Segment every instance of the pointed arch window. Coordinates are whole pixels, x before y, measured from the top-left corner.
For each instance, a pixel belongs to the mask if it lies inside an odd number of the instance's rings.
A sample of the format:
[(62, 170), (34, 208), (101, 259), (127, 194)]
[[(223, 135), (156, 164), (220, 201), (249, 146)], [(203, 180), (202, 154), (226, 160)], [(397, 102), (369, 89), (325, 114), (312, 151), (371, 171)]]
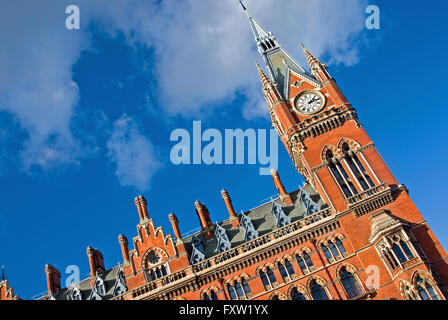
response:
[(313, 262), (312, 261), (308, 253), (304, 251), (300, 254), (302, 255), (297, 255), (297, 261), (302, 272), (302, 274), (305, 274), (311, 272), (314, 268)]
[(326, 155), (328, 163), (328, 166), (333, 176), (337, 182), (339, 186), (343, 191), (344, 195), (348, 198), (354, 195), (358, 194), (358, 192), (354, 185), (351, 181), (346, 171), (342, 165), (339, 160), (334, 157), (333, 152), (329, 150)]
[(336, 238), (336, 240), (332, 241), (328, 241), (328, 245), (322, 244), (321, 247), (324, 254), (328, 262), (331, 263), (341, 259), (348, 254), (340, 239)]
[(305, 296), (301, 293), (295, 288), (294, 288), (292, 292), (292, 300), (306, 300)]
[(338, 238), (336, 238), (335, 243), (336, 241), (336, 245), (340, 253), (342, 254), (346, 253), (346, 250), (342, 243), (342, 241)]
[(274, 274), (271, 268), (269, 267), (267, 267), (265, 272), (261, 270), (260, 273), (260, 277), (264, 286), (265, 290), (270, 290), (268, 289), (273, 288), (276, 283), (276, 279)]
[(228, 289), (230, 296), (232, 300), (241, 299), (247, 299), (250, 297), (251, 293), (250, 288), (248, 284), (246, 279), (242, 279), (241, 283), (236, 281), (234, 285), (228, 284)]
[(362, 293), (361, 289), (357, 281), (353, 275), (353, 274), (347, 271), (344, 267), (341, 272), (341, 280), (346, 293), (349, 299), (352, 299), (361, 295)]
[(212, 290), (208, 293), (205, 293), (203, 297), (203, 300), (219, 300), (214, 290)]
[(359, 160), (356, 154), (353, 153), (347, 143), (344, 143), (342, 147), (343, 152), (346, 160), (352, 172), (364, 190), (367, 190), (375, 186), (372, 180), (367, 172), (364, 167)]
[(237, 295), (235, 290), (234, 287), (229, 284), (228, 284), (227, 288), (231, 299), (233, 300), (237, 299)]
[(402, 239), (402, 235), (400, 234), (396, 234), (388, 239), (390, 240), (390, 241), (392, 245), (392, 249), (396, 256), (399, 260), (402, 264), (403, 263), (414, 258), (414, 255), (410, 249), (407, 243)]
[(295, 274), (294, 270), (290, 262), (289, 262), (286, 258), (284, 263), (278, 263), (278, 268), (282, 277), (285, 283), (286, 281), (292, 280)]
[(328, 296), (324, 288), (315, 281), (317, 280), (313, 280), (311, 284), (311, 293), (314, 300), (329, 300)]
[(422, 300), (439, 300), (439, 298), (435, 290), (431, 284), (426, 280), (425, 281), (422, 277), (418, 276), (416, 280), (416, 281), (418, 292)]

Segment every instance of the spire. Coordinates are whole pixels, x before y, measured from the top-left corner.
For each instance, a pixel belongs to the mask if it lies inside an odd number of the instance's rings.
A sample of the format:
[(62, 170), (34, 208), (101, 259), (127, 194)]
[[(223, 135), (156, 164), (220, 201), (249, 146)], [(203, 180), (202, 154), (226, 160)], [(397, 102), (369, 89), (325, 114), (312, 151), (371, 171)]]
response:
[(262, 70), (257, 62), (255, 63), (259, 72), (260, 77), (263, 87), (263, 89), (267, 89), (274, 88), (275, 86), (275, 85), (272, 81)]
[(304, 52), (311, 70), (312, 75), (319, 79), (320, 81), (324, 81), (329, 79), (331, 78), (329, 74), (328, 73), (326, 65), (320, 61), (307, 50), (303, 43), (299, 43)]
[(265, 62), (270, 74), (272, 80), (277, 86), (282, 98), (287, 99), (289, 94), (288, 88), (289, 70), (291, 70), (315, 82), (317, 81), (307, 73), (304, 68), (295, 61), (283, 48), (271, 31), (269, 31), (248, 12), (248, 11), (241, 0), (240, 3), (248, 19), (251, 28), (260, 54)]

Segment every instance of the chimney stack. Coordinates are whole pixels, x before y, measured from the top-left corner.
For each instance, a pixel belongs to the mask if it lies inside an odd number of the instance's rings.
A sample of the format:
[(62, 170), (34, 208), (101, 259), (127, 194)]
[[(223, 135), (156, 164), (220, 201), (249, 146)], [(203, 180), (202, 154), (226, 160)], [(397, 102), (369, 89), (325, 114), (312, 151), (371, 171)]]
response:
[(147, 207), (147, 202), (145, 198), (141, 195), (135, 197), (135, 204), (138, 210), (140, 221), (147, 219), (149, 219), (149, 217)]
[(178, 219), (174, 213), (170, 213), (169, 216), (169, 220), (172, 226), (174, 234), (176, 238), (176, 242), (180, 241), (182, 240), (182, 236), (180, 231)]
[(100, 251), (89, 246), (88, 248), (87, 246), (87, 255), (89, 260), (90, 270), (90, 276), (93, 277), (95, 276), (97, 272), (100, 273), (104, 272), (105, 270), (104, 260), (103, 256)]
[(126, 237), (122, 234), (120, 234), (118, 238), (119, 243), (121, 247), (123, 259), (124, 262), (128, 262), (129, 260), (129, 256), (128, 241)]
[(274, 184), (277, 189), (278, 190), (280, 199), (282, 200), (285, 205), (289, 206), (293, 205), (290, 195), (287, 193), (280, 179), (278, 172), (273, 168), (271, 169), (271, 173), (274, 183)]
[(208, 210), (204, 204), (202, 204), (198, 199), (195, 203), (195, 206), (196, 212), (200, 220), (201, 225), (201, 229), (205, 234), (206, 241), (212, 238), (213, 236), (213, 224), (210, 218)]
[(221, 192), (222, 197), (226, 205), (228, 212), (229, 212), (230, 220), (231, 223), (234, 228), (238, 228), (240, 225), (238, 218), (238, 216), (235, 211), (230, 197), (228, 193), (224, 188)]
[(45, 264), (45, 271), (47, 279), (47, 284), (48, 294), (51, 295), (56, 296), (61, 288), (60, 279), (61, 281), (61, 275), (58, 269), (54, 267), (49, 264)]

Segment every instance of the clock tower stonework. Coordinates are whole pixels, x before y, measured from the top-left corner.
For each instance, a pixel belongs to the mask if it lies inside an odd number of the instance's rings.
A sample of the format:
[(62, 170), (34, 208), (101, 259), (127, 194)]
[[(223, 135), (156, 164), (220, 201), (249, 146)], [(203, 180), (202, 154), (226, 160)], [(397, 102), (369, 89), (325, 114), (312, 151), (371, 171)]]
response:
[[(437, 289), (446, 299), (447, 295), (448, 273), (447, 254), (410, 198), (407, 188), (396, 180), (358, 119), (356, 109), (352, 106), (328, 71), (327, 66), (316, 58), (300, 43), (310, 67), (310, 74), (292, 58), (279, 43), (272, 32), (268, 31), (244, 8), (254, 35), (258, 49), (266, 65), (269, 76), (257, 65), (272, 122), (298, 171), (329, 205), (333, 210), (345, 235), (350, 241), (365, 273), (367, 286), (377, 287), (378, 298), (395, 297), (399, 291), (402, 298), (410, 299), (423, 296), (434, 297)], [(436, 289), (425, 290), (423, 283), (434, 283)]]

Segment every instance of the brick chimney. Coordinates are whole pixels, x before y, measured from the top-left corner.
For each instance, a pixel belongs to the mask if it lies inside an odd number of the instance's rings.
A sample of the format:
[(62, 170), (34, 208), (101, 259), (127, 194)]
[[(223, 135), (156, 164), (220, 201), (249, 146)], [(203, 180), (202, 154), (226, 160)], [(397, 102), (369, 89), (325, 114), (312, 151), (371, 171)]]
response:
[(178, 220), (175, 214), (174, 213), (170, 213), (169, 216), (169, 220), (172, 226), (174, 234), (176, 238), (176, 241), (180, 241), (182, 240), (182, 236), (180, 231), (179, 224)]
[(239, 221), (238, 216), (235, 211), (230, 197), (228, 193), (224, 188), (221, 192), (222, 197), (225, 203), (229, 214), (231, 224), (232, 223), (233, 228), (238, 228), (240, 225)]
[(122, 251), (123, 260), (124, 262), (128, 262), (129, 260), (129, 254), (128, 241), (125, 235), (120, 234), (118, 238), (119, 243)]
[(280, 199), (282, 200), (285, 205), (289, 206), (293, 205), (290, 195), (287, 193), (280, 179), (278, 172), (273, 168), (271, 169), (271, 173), (274, 183), (274, 184), (277, 189), (278, 190)]
[(210, 218), (208, 210), (204, 204), (202, 204), (198, 199), (195, 203), (195, 206), (196, 212), (199, 218), (201, 226), (201, 230), (204, 232), (206, 240), (212, 239), (213, 235), (213, 224)]
[(138, 210), (140, 221), (147, 219), (149, 219), (149, 217), (147, 207), (147, 202), (145, 198), (141, 195), (135, 197), (135, 204)]
[(56, 296), (59, 292), (61, 288), (60, 279), (61, 281), (61, 275), (58, 269), (49, 264), (45, 264), (45, 271), (47, 279), (47, 286), (48, 294), (51, 295)]
[(88, 248), (87, 246), (87, 255), (89, 260), (90, 270), (90, 276), (93, 277), (95, 276), (97, 272), (100, 273), (104, 272), (105, 270), (104, 260), (103, 256), (100, 251), (89, 246)]

